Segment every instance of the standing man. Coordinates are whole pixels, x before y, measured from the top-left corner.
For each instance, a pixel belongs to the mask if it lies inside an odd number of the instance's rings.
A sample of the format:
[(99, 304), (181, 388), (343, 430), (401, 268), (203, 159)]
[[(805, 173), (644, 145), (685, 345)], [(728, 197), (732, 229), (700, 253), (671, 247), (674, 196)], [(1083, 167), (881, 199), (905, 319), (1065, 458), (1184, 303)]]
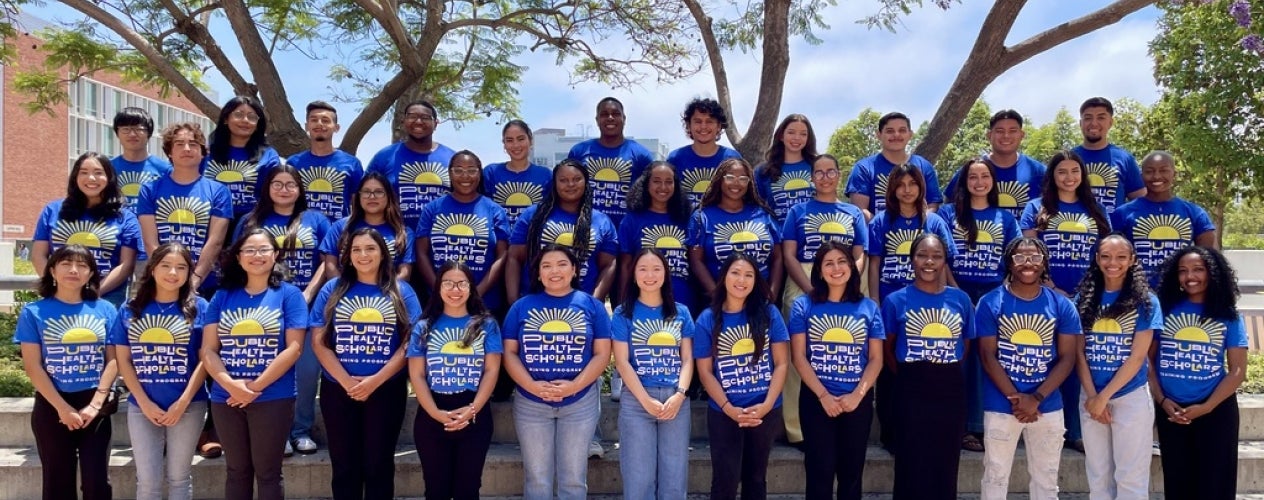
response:
[(686, 135), (693, 143), (672, 151), (665, 160), (675, 168), (692, 207), (698, 207), (719, 163), (729, 158), (740, 158), (740, 154), (734, 150), (718, 143), (719, 138), (728, 125), (727, 113), (717, 100), (707, 98), (696, 98), (689, 102), (682, 115)]
[(374, 156), (367, 167), (366, 172), (379, 172), (387, 177), (396, 191), (405, 226), (410, 229), (416, 228), (423, 207), (430, 202), (448, 193), (451, 185), (448, 170), (449, 162), (456, 151), (433, 140), (433, 133), (439, 123), (434, 105), (424, 100), (410, 103), (406, 106), (402, 125), (403, 141), (388, 146)]
[(1131, 153), (1109, 142), (1109, 132), (1113, 124), (1114, 105), (1104, 97), (1094, 97), (1085, 101), (1080, 108), (1080, 126), (1083, 137), (1083, 144), (1072, 149), (1081, 157), (1088, 172), (1092, 192), (1099, 204), (1108, 215), (1126, 202), (1146, 195), (1146, 191), (1137, 162)]
[(307, 105), (305, 127), (310, 140), (310, 149), (290, 157), (286, 163), (298, 169), (305, 191), (308, 208), (323, 213), (332, 222), (350, 215), (350, 201), (363, 176), (363, 165), (355, 156), (335, 148), (333, 144), (333, 137), (340, 129), (336, 109), (325, 101), (313, 101)]
[(885, 209), (885, 200), (889, 173), (897, 166), (908, 163), (919, 168), (923, 175), (926, 185), (925, 197), (928, 209), (935, 210), (943, 200), (934, 166), (926, 159), (918, 155), (907, 153), (907, 146), (913, 135), (909, 118), (901, 112), (891, 112), (879, 118), (877, 136), (881, 144), (881, 151), (856, 162), (849, 176), (845, 191), (852, 204), (861, 209), (867, 220), (871, 220), (876, 213)]
[[(990, 153), (983, 158), (993, 165), (996, 173), (995, 182), (999, 191), (999, 207), (1009, 211), (1016, 219), (1021, 219), (1022, 213), (1029, 201), (1040, 197), (1043, 179), (1046, 172), (1046, 166), (1038, 160), (1019, 152), (1025, 135), (1023, 116), (1013, 109), (1006, 109), (997, 112), (991, 117), (986, 135), (991, 147)], [(959, 169), (953, 176), (944, 190), (950, 198), (954, 195), (960, 173)]]
[(617, 228), (626, 212), (626, 198), (632, 182), (637, 179), (653, 160), (653, 155), (649, 150), (635, 141), (624, 137), (625, 114), (622, 103), (614, 97), (604, 97), (597, 105), (596, 123), (600, 134), (598, 138), (586, 140), (573, 146), (567, 157), (584, 165), (589, 175), (593, 196), (593, 208), (607, 215)]
[[(153, 120), (144, 109), (135, 107), (125, 107), (113, 117), (113, 130), (122, 147), (122, 154), (110, 160), (116, 172), (120, 191), (124, 198), (124, 208), (134, 209), (141, 187), (171, 172), (171, 164), (160, 158), (149, 154), (148, 145), (153, 133)], [(137, 260), (143, 260), (143, 252)], [(138, 269), (143, 269), (143, 265), (137, 265)]]

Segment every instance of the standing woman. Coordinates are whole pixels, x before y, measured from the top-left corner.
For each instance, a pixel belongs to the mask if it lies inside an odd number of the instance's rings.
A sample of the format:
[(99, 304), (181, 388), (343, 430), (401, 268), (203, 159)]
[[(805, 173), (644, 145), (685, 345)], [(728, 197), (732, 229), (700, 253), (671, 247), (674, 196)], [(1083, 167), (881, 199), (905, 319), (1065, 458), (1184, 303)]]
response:
[(269, 233), (260, 228), (247, 231), (229, 249), (223, 261), (223, 286), (211, 300), (205, 314), (205, 330), (201, 352), (203, 363), (213, 382), (210, 394), (211, 410), (227, 462), (225, 498), (231, 500), (248, 500), (253, 497), (256, 481), (260, 500), (284, 498), (282, 471), (283, 448), (293, 421), (295, 394), (294, 363), (298, 360), (307, 326), (307, 306), (299, 289), (284, 281), (284, 274), (276, 260), (280, 247)]
[(117, 311), (112, 305), (98, 299), (97, 291), (100, 275), (93, 255), (83, 246), (71, 244), (52, 252), (37, 286), (41, 300), (26, 305), (21, 311), (14, 338), (21, 346), (24, 369), (36, 391), (31, 424), (41, 465), (43, 500), (77, 499), (76, 482), (81, 479), (84, 500), (109, 500), (113, 494), (108, 477), (108, 463), (112, 421), (103, 408), (117, 374), (114, 351), (106, 348), (107, 332), (117, 324)]
[(668, 162), (654, 161), (634, 183), (628, 195), (628, 213), (620, 225), (618, 238), (620, 249), (620, 288), (632, 292), (634, 259), (643, 249), (650, 248), (657, 250), (667, 261), (667, 270), (671, 283), (672, 293), (675, 299), (688, 306), (695, 305), (694, 288), (690, 279), (688, 253), (686, 246), (691, 206), (676, 169)]
[(778, 309), (772, 302), (768, 284), (757, 270), (758, 263), (745, 253), (735, 252), (728, 257), (720, 271), (721, 282), (715, 288), (710, 306), (700, 313), (695, 328), (694, 356), (699, 377), (710, 399), (707, 421), (713, 470), (710, 494), (712, 499), (736, 499), (740, 481), (743, 499), (761, 499), (766, 497), (768, 460), (774, 438), (783, 428), (780, 407), (782, 403), (781, 394), (789, 363), (789, 336)]
[(625, 498), (654, 499), (663, 500), (685, 498), (687, 494), (688, 448), (690, 433), (690, 413), (687, 392), (693, 376), (693, 323), (689, 308), (674, 300), (674, 284), (670, 278), (668, 259), (655, 248), (640, 249), (632, 259), (631, 272), (634, 280), (623, 293), (623, 303), (613, 312), (612, 331), (616, 367), (624, 381), (619, 417), (621, 444), (621, 468)]
[(507, 315), (504, 331), (504, 368), (519, 387), (513, 402), (514, 423), (521, 445), (524, 464), (524, 497), (531, 499), (553, 498), (554, 484), (560, 500), (584, 499), (587, 495), (587, 464), (590, 439), (594, 435), (599, 417), (600, 377), (611, 357), (610, 320), (603, 303), (579, 289), (578, 260), (567, 246), (550, 244), (538, 253), (532, 266), (538, 279), (533, 285), (533, 293), (514, 302)]
[(407, 282), (411, 273), (411, 266), (414, 259), (413, 244), (413, 229), (405, 226), (394, 190), (384, 175), (374, 172), (366, 172), (353, 198), (350, 216), (334, 222), (320, 245), (326, 276), (341, 276), (343, 271), (340, 265), (340, 249), (346, 246), (350, 233), (365, 227), (374, 229), (385, 238), (387, 250), (396, 269), (396, 277)]
[(947, 239), (930, 232), (915, 236), (910, 246), (914, 283), (893, 293), (881, 303), (883, 323), (886, 328), (885, 364), (895, 376), (893, 391), (879, 403), (891, 405), (894, 430), (895, 466), (894, 499), (956, 499), (961, 437), (964, 431), (965, 409), (964, 378), (961, 363), (967, 353), (968, 341), (975, 337), (974, 312), (968, 296), (963, 291), (943, 285), (942, 276), (948, 261)]
[(266, 188), (258, 182), (272, 169), (280, 164), (279, 154), (267, 143), (266, 136), (268, 121), (261, 103), (252, 96), (235, 96), (222, 107), (209, 141), (209, 152), (201, 168), (204, 177), (221, 182), (229, 191), (232, 199), (234, 222), (253, 210), (257, 202), (258, 190)]
[(877, 304), (863, 295), (860, 289), (861, 274), (854, 258), (855, 246), (827, 240), (819, 246), (811, 266), (811, 292), (794, 300), (789, 325), (791, 336), (793, 362), (802, 378), (802, 389), (799, 393), (799, 414), (803, 425), (807, 499), (822, 500), (833, 498), (834, 482), (838, 481), (837, 499), (861, 499), (865, 456), (873, 412), (873, 400), (871, 392), (883, 364), (883, 344), (887, 334)]
[(1218, 250), (1190, 245), (1175, 254), (1164, 265), (1158, 295), (1165, 315), (1163, 330), (1150, 354), (1154, 369), (1150, 371), (1150, 386), (1161, 415), (1156, 419), (1164, 476), (1164, 492), (1171, 498), (1234, 499), (1237, 483), (1239, 411), (1235, 393), (1246, 377), (1248, 343), (1243, 323), (1236, 306), (1239, 294), (1233, 269)]
[(405, 364), (405, 339), (422, 311), (412, 288), (396, 279), (385, 239), (373, 228), (359, 228), (346, 237), (340, 253), (341, 275), (323, 286), (311, 309), (312, 347), (324, 371), (324, 379), (320, 385), (320, 403), (325, 422), (332, 469), (331, 488), (335, 499), (389, 499), (394, 497), (394, 452), (403, 419), (407, 394), (407, 377), (400, 373)]
[(510, 159), (506, 162), (490, 164), (483, 170), (483, 180), (484, 194), (490, 197), (506, 211), (510, 228), (515, 224), (522, 213), (529, 207), (542, 201), (545, 193), (549, 191), (552, 173), (549, 168), (531, 163), (530, 155), (533, 145), (533, 135), (528, 125), (523, 120), (515, 119), (506, 123), (502, 130), (502, 144)]
[(1158, 299), (1150, 291), (1146, 277), (1132, 244), (1122, 235), (1116, 233), (1100, 240), (1095, 253), (1096, 260), (1077, 290), (1076, 303), (1085, 337), (1084, 344), (1077, 357), (1077, 369), (1083, 390), (1078, 404), (1085, 440), (1087, 478), (1091, 493), (1107, 498), (1142, 499), (1149, 497), (1149, 482), (1153, 432), (1154, 408), (1146, 387), (1149, 349), (1156, 332), (1163, 331), (1162, 316)]
[(773, 211), (751, 185), (754, 171), (748, 162), (738, 157), (720, 162), (699, 207), (692, 217), (689, 228), (689, 263), (704, 296), (713, 297), (719, 281), (724, 277), (721, 271), (731, 254), (741, 252), (755, 263), (756, 270), (770, 287), (771, 297), (780, 297), (784, 266), (782, 256), (780, 227), (775, 221)]
[[(868, 253), (869, 291), (870, 297), (879, 303), (896, 291), (914, 283), (917, 278), (911, 257), (912, 251), (911, 242), (921, 234), (934, 233), (941, 242), (952, 242), (951, 232), (946, 222), (936, 213), (929, 211), (925, 196), (927, 185), (920, 169), (908, 163), (894, 168), (889, 175), (885, 201), (886, 209), (878, 212), (869, 223)], [(949, 245), (944, 249), (950, 262), (956, 257), (955, 246)], [(943, 268), (947, 273), (947, 284), (955, 285), (950, 269), (946, 264)]]
[(119, 371), (130, 392), (127, 419), (137, 477), (136, 498), (144, 500), (162, 499), (163, 485), (167, 484), (169, 499), (192, 499), (192, 460), (208, 409), (207, 395), (204, 385), (206, 375), (197, 355), (202, 344), (203, 331), (200, 313), (206, 310), (207, 302), (197, 296), (189, 280), (194, 264), (191, 252), (180, 243), (167, 243), (153, 250), (137, 287), (136, 295), (120, 313), (119, 325), (111, 331), (109, 342), (115, 349)]
[(783, 222), (792, 207), (812, 199), (814, 192), (812, 181), (813, 164), (818, 154), (816, 148), (816, 137), (808, 118), (801, 114), (792, 114), (784, 118), (775, 130), (772, 141), (763, 164), (756, 169), (755, 181), (760, 197), (768, 203), (773, 211), (775, 219), (779, 224)]
[(116, 174), (109, 159), (97, 153), (89, 152), (79, 156), (71, 169), (66, 198), (50, 202), (42, 211), (36, 224), (31, 255), (32, 264), (41, 276), (45, 273), (49, 257), (53, 251), (70, 244), (81, 244), (93, 254), (93, 261), (101, 278), (99, 296), (118, 307), (125, 301), (127, 285), (142, 244), (139, 224), (132, 210), (122, 210), (123, 198), (119, 190)]
[(462, 261), (448, 261), (438, 269), (439, 286), (413, 330), (407, 352), (410, 379), (420, 408), (413, 423), (415, 445), (422, 464), (427, 499), (448, 500), (476, 500), (479, 496), (482, 473), (494, 429), (489, 403), (500, 371), (503, 350), (499, 326), (477, 293), (473, 272)]

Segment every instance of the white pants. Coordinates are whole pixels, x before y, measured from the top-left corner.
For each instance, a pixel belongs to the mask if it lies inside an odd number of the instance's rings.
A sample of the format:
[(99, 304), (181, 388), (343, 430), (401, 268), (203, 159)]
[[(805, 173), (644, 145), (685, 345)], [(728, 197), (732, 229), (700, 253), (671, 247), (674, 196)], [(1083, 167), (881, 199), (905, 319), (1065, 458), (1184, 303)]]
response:
[(984, 412), (985, 441), (984, 472), (981, 484), (981, 500), (1003, 500), (1007, 498), (1010, 475), (1019, 438), (1022, 436), (1026, 447), (1027, 468), (1030, 477), (1029, 490), (1031, 500), (1057, 499), (1058, 489), (1058, 475), (1065, 428), (1062, 409), (1053, 412), (1043, 413), (1036, 422), (1025, 424), (1019, 422), (1012, 414), (993, 412)]
[(1079, 403), (1086, 457), (1086, 470), (1091, 500), (1107, 499), (1111, 500), (1150, 499), (1149, 485), (1155, 409), (1147, 386), (1143, 385), (1126, 394), (1113, 399), (1107, 405), (1112, 418), (1112, 424), (1106, 425), (1093, 420), (1084, 408), (1086, 396), (1081, 392)]

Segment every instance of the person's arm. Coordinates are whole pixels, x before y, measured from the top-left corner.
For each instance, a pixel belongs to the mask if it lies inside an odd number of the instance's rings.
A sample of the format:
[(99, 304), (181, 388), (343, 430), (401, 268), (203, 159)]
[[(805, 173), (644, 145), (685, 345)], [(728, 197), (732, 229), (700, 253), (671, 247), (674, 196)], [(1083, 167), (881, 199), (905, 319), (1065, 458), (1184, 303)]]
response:
[(413, 357), (408, 359), (409, 377), (420, 409), (437, 422), (444, 424), (446, 430), (451, 430), (455, 422), (452, 412), (438, 408), (428, 384), (426, 367), (427, 361), (425, 357)]
[(99, 294), (104, 295), (112, 291), (125, 284), (130, 277), (132, 276), (137, 256), (137, 249), (129, 247), (124, 247), (119, 250), (120, 259), (119, 264), (109, 271), (101, 280), (99, 290)]
[(1243, 347), (1229, 347), (1227, 351), (1227, 369), (1226, 374), (1217, 385), (1214, 391), (1204, 402), (1187, 406), (1177, 411), (1184, 420), (1178, 423), (1187, 423), (1212, 411), (1229, 397), (1235, 394), (1237, 390), (1246, 378), (1247, 354), (1247, 349)]
[(630, 347), (628, 342), (618, 341), (612, 341), (615, 360), (616, 370), (623, 381), (624, 389), (629, 392), (648, 414), (657, 417), (663, 412), (664, 404), (649, 395), (630, 362)]
[(544, 391), (552, 389), (552, 384), (546, 381), (538, 381), (534, 380), (519, 357), (519, 341), (511, 339), (503, 339), (504, 354), (502, 358), (503, 367), (519, 388), (541, 399), (561, 401), (560, 397), (555, 398), (545, 395)]
[(304, 300), (307, 304), (311, 304), (319, 292), (325, 281), (326, 271), (326, 264), (322, 262), (315, 266), (311, 280), (303, 291), (303, 296)]
[(150, 249), (156, 249), (159, 244), (155, 215), (138, 215), (138, 221), (140, 225), (143, 244), (148, 251), (153, 251)]
[(748, 422), (750, 426), (756, 426), (762, 423), (762, 418), (773, 410), (785, 385), (789, 362), (789, 347), (787, 342), (772, 342), (771, 351), (773, 362), (773, 371), (768, 392), (763, 402), (750, 408), (742, 409), (749, 419), (759, 420), (755, 422)]
[(1131, 200), (1143, 197), (1147, 194), (1147, 189), (1144, 187), (1141, 188), (1128, 193), (1127, 194), (1127, 200)]
[(348, 393), (360, 382), (359, 378), (351, 376), (343, 366), (333, 350), (327, 345), (326, 337), (329, 333), (325, 326), (312, 326), (311, 329), (313, 353), (321, 366), (325, 371), (327, 376), (337, 383)]
[(1082, 335), (1060, 333), (1056, 336), (1055, 347), (1058, 359), (1049, 370), (1044, 381), (1025, 398), (1019, 401), (1019, 409), (1025, 413), (1029, 412), (1039, 415), (1039, 403), (1054, 391), (1058, 391), (1073, 369), (1076, 361), (1075, 353), (1083, 349)]
[[(997, 388), (1010, 402), (1015, 411), (1014, 416), (1024, 423), (1032, 422), (1030, 413), (1038, 408), (1039, 402), (1033, 395), (1019, 392), (1001, 364), (998, 355), (998, 342), (996, 336), (982, 336), (977, 339), (980, 358), (984, 371)], [(1020, 416), (1019, 408), (1023, 409)]]
[(553, 381), (553, 385), (561, 392), (559, 397), (564, 398), (577, 394), (594, 383), (604, 372), (611, 358), (611, 340), (607, 338), (598, 338), (593, 340), (593, 355), (581, 372), (574, 379)]
[(853, 245), (852, 258), (856, 266), (856, 269), (860, 272), (867, 272), (868, 259), (863, 245)]
[(84, 420), (77, 410), (68, 403), (57, 390), (51, 378), (45, 370), (42, 364), (42, 348), (40, 344), (29, 342), (21, 342), (21, 351), (24, 370), (36, 391), (48, 401), (58, 414), (60, 422), (70, 430), (77, 430), (83, 428), (88, 422)]
[(802, 381), (803, 385), (815, 395), (827, 415), (832, 418), (844, 412), (839, 403), (828, 391), (815, 372), (807, 357), (807, 334), (800, 332), (791, 335), (791, 342), (792, 362)]
[(494, 259), (480, 283), (478, 283), (477, 287), (480, 297), (485, 296), (492, 291), (492, 289), (500, 280), (503, 275), (508, 251), (508, 242), (504, 240), (499, 240), (494, 251)]
[(415, 264), (418, 272), (427, 286), (434, 291), (436, 288), (436, 282), (435, 267), (430, 257), (430, 237), (426, 236), (414, 239), (415, 257)]
[(797, 242), (788, 238), (782, 244), (782, 248), (781, 252), (783, 257), (785, 273), (805, 294), (810, 295), (812, 291), (810, 280), (803, 268), (797, 257)]
[(1199, 234), (1195, 238), (1195, 245), (1201, 247), (1213, 249), (1218, 249), (1219, 243), (1217, 236), (1216, 230), (1213, 229)]
[(30, 254), (30, 260), (37, 274), (41, 278), (44, 276), (51, 251), (51, 245), (49, 241), (40, 240), (32, 241), (32, 248)]
[[(781, 293), (784, 285), (785, 269), (782, 253), (782, 247), (778, 244), (774, 244), (772, 250), (769, 263), (770, 271), (770, 286), (772, 294), (772, 300), (779, 303), (781, 297)], [(787, 353), (786, 358), (788, 364), (789, 355), (787, 346)]]
[[(593, 296), (600, 301), (604, 301), (611, 290), (615, 275), (617, 261), (614, 255), (604, 251), (598, 253), (597, 258), (598, 268), (601, 274), (598, 274)], [(609, 349), (607, 349), (606, 359), (609, 360)]]
[(78, 412), (85, 426), (94, 421), (99, 415), (103, 405), (114, 384), (118, 377), (118, 367), (114, 350), (105, 346), (104, 351), (104, 366), (96, 390), (88, 404), (82, 408)]
[[(631, 281), (634, 273), (633, 266), (633, 254), (621, 253), (618, 258), (617, 266), (619, 270), (617, 282), (618, 290), (621, 292), (627, 290), (628, 283)], [(667, 272), (670, 276), (670, 271)]]
[(869, 296), (874, 302), (881, 303), (880, 290), (881, 286), (880, 279), (881, 258), (878, 256), (870, 255), (868, 259), (868, 292)]
[(165, 415), (165, 409), (159, 407), (149, 398), (139, 380), (132, 362), (131, 349), (129, 345), (118, 345), (109, 347), (114, 349), (119, 373), (132, 396), (135, 400), (137, 406), (142, 412), (146, 419), (155, 425), (161, 426), (160, 421)]
[[(1105, 409), (1108, 402), (1130, 381), (1134, 378), (1144, 365), (1154, 334), (1153, 330), (1142, 330), (1134, 333), (1132, 346), (1129, 354), (1122, 366), (1117, 370), (1108, 383), (1100, 392), (1094, 391), (1086, 391), (1087, 398), (1086, 407), (1091, 415), (1098, 415)], [(1083, 349), (1081, 347), (1079, 358), (1085, 360), (1081, 373), (1082, 380), (1088, 368)], [(1092, 386), (1090, 374), (1088, 386)]]
[(324, 273), (331, 280), (340, 276), (339, 264), (337, 256), (326, 254), (322, 254)]
[(260, 393), (247, 387), (246, 381), (233, 378), (228, 372), (219, 354), (221, 346), (218, 335), (218, 320), (204, 326), (203, 345), (201, 349), (202, 364), (207, 372), (207, 375), (227, 391), (233, 401), (238, 404), (248, 404)]
[[(527, 254), (525, 245), (518, 244), (514, 245), (510, 245), (506, 262), (505, 271), (506, 304), (513, 304), (521, 295), (521, 288), (529, 285), (521, 282), (522, 270)], [(505, 359), (511, 357), (506, 350)], [(516, 382), (517, 378), (512, 375), (511, 376)]]
[(396, 279), (405, 282), (410, 282), (412, 263), (400, 263), (397, 266), (396, 276), (395, 274)]
[(874, 214), (869, 210), (870, 202), (870, 196), (857, 192), (849, 195), (849, 201), (855, 206), (861, 210), (866, 222), (873, 220)]
[(204, 389), (204, 385), (206, 380), (206, 373), (201, 363), (198, 363), (192, 373), (189, 381), (181, 395), (166, 411), (164, 416), (159, 420), (158, 424), (167, 427), (177, 424), (182, 417), (195, 396)]
[(871, 338), (867, 339), (868, 346), (867, 363), (860, 380), (851, 393), (836, 398), (842, 406), (844, 412), (851, 412), (858, 406), (860, 402), (874, 385), (883, 367), (884, 349), (883, 345), (885, 342), (880, 339)]
[(360, 378), (359, 382), (347, 391), (348, 396), (354, 400), (359, 401), (365, 401), (383, 384), (391, 379), (403, 369), (407, 362), (404, 348), (400, 348), (395, 351), (384, 366), (372, 375)]
[(287, 328), (284, 333), (285, 348), (279, 353), (257, 378), (247, 383), (246, 387), (255, 392), (261, 392), (282, 376), (295, 364), (301, 354), (306, 328)]
[[(692, 382), (694, 367), (692, 345), (692, 337), (683, 337), (680, 346), (681, 368), (677, 384), (678, 389), (687, 389)], [(663, 412), (659, 414), (659, 420), (670, 420), (674, 419), (683, 406), (688, 404), (688, 397), (678, 390), (670, 396), (664, 404)]]
[(221, 217), (212, 217), (209, 228), (207, 239), (192, 272), (193, 276), (191, 278), (192, 288), (197, 289), (209, 274), (215, 269), (226, 235), (229, 220)]
[(689, 264), (695, 278), (701, 287), (703, 292), (709, 296), (713, 293), (716, 283), (705, 263), (704, 252), (702, 246), (693, 246), (688, 249), (689, 260)]
[(700, 381), (709, 398), (716, 403), (722, 413), (734, 421), (740, 423), (743, 416), (740, 409), (731, 403), (721, 384), (714, 374), (714, 357), (696, 358), (695, 363)]

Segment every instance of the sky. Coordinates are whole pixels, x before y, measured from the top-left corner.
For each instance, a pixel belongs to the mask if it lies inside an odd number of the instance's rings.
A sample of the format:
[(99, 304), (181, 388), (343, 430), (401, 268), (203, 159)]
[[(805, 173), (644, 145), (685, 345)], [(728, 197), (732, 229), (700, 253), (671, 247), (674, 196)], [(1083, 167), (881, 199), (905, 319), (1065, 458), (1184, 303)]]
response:
[[(871, 0), (843, 0), (824, 12), (831, 29), (815, 32), (822, 42), (814, 46), (800, 39), (791, 40), (790, 59), (780, 116), (803, 112), (812, 120), (822, 151), (832, 131), (868, 107), (880, 112), (903, 111), (917, 124), (931, 118), (967, 56), (992, 1), (964, 0), (944, 12), (930, 3), (905, 17), (895, 33), (854, 23), (875, 11), (878, 3)], [(1087, 97), (1103, 96), (1113, 100), (1128, 97), (1150, 105), (1159, 97), (1146, 47), (1155, 34), (1158, 9), (1150, 7), (1105, 28), (1038, 55), (1003, 74), (983, 94), (994, 109), (1015, 108), (1038, 124), (1050, 121), (1061, 106), (1074, 110)], [(688, 144), (679, 114), (693, 97), (714, 97), (716, 92), (709, 66), (688, 79), (658, 85), (652, 77), (636, 87), (616, 89), (593, 83), (572, 85), (565, 67), (558, 68), (553, 54), (527, 52), (514, 62), (527, 67), (520, 90), (522, 117), (533, 128), (565, 128), (569, 135), (594, 134), (595, 104), (606, 95), (615, 96), (625, 104), (627, 136), (660, 138), (672, 149)], [(299, 53), (280, 53), (274, 57), (295, 111), (301, 115), (307, 101), (333, 100), (335, 84), (323, 78), (335, 59), (313, 60)], [(1017, 20), (1006, 43), (1013, 44), (1048, 28), (1086, 14), (1111, 2), (1099, 0), (1055, 1), (1029, 1)], [(501, 124), (494, 118), (461, 125), (440, 123), (434, 137), (451, 148), (474, 150), (485, 163), (508, 159), (500, 145)], [(744, 131), (753, 113), (760, 68), (759, 53), (728, 52), (725, 61), (732, 87), (731, 124)], [(357, 154), (365, 163), (392, 140), (387, 123), (378, 123), (362, 141)], [(56, 21), (76, 19), (77, 14), (57, 2), (31, 8), (35, 16)], [(223, 101), (233, 94), (222, 76), (212, 73), (205, 77)], [(221, 43), (231, 43), (226, 19), (218, 18), (211, 24)], [(359, 111), (355, 103), (336, 103), (345, 124)], [(225, 47), (242, 72), (248, 70), (236, 47)]]

